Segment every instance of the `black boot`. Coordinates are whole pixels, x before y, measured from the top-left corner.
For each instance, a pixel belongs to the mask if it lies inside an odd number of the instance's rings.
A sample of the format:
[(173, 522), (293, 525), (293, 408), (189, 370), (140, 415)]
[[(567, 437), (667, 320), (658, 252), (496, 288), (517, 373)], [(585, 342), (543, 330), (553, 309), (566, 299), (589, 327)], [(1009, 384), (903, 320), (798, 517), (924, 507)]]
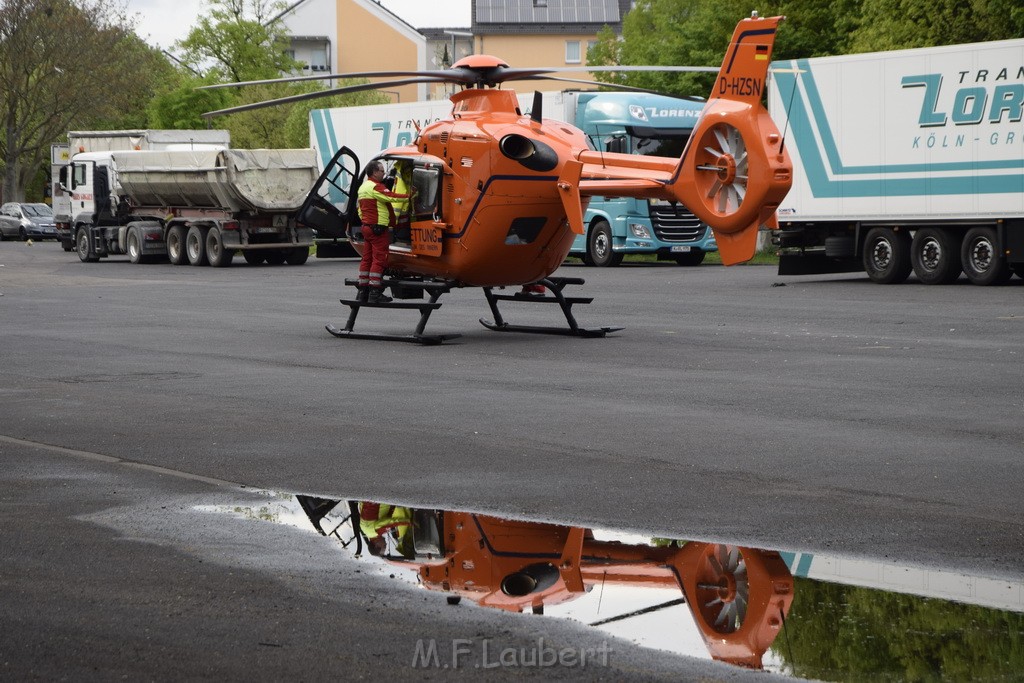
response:
[(356, 301), (363, 302), (367, 302), (369, 297), (370, 291), (370, 287), (362, 285), (357, 285), (357, 294)]
[(392, 297), (385, 295), (383, 287), (374, 287), (370, 288), (368, 300), (369, 303), (388, 303), (393, 301)]

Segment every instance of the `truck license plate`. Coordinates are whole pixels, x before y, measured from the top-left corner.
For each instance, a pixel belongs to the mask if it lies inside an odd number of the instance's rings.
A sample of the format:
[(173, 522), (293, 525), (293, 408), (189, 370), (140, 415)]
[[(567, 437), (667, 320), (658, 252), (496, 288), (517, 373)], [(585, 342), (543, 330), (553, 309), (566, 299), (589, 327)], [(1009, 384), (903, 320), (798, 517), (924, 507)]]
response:
[(680, 245), (670, 247), (670, 252), (675, 253), (686, 253), (690, 252), (692, 248), (690, 246)]

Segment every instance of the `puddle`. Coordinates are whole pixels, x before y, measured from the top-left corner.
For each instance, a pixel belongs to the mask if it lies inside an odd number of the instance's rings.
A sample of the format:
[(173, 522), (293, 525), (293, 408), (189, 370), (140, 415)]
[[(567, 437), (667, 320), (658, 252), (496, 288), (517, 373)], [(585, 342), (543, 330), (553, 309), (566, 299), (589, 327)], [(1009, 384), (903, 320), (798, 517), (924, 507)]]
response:
[(356, 559), (386, 575), (448, 596), (448, 602), (572, 619), (646, 647), (799, 677), (830, 681), (891, 680), (1019, 680), (1024, 667), (1024, 583), (875, 561), (807, 553), (795, 553), (501, 518), (473, 513), (266, 493), (268, 502), (258, 505), (206, 507), (199, 509), (290, 525), (322, 536), (350, 561)]

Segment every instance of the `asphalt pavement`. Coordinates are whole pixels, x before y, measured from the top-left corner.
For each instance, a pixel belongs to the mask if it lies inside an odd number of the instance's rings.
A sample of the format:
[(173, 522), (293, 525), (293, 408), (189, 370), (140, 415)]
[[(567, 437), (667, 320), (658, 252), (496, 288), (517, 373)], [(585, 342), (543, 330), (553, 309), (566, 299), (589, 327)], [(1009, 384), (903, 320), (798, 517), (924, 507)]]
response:
[[(557, 274), (588, 280), (578, 292), (595, 300), (576, 309), (581, 326), (624, 326), (603, 340), (491, 332), (478, 323), (491, 315), (479, 289), (446, 294), (427, 331), (462, 334), (455, 342), (433, 347), (333, 338), (323, 326), (345, 322), (343, 280), (356, 272), (354, 261), (311, 259), (305, 266), (234, 266), (222, 269), (130, 264), (122, 257), (85, 265), (52, 243), (0, 243), (0, 504), (4, 510), (0, 671), (7, 678), (207, 678), (445, 677), (479, 670), (410, 668), (417, 643), (425, 637), (530, 647), (541, 634), (562, 647), (598, 648), (605, 638), (571, 624), (446, 604), (441, 596), (394, 586), (326, 548), (320, 539), (268, 524), (204, 512), (205, 507), (259, 495), (252, 489), (460, 509), (788, 551), (829, 553), (1018, 580), (1024, 576), (1024, 514), (1021, 510), (1024, 323), (1024, 279), (1003, 287), (874, 285), (861, 275), (781, 277), (770, 266), (684, 268), (651, 262), (602, 271), (568, 263)], [(528, 675), (593, 678), (745, 677), (743, 670), (645, 650), (618, 639), (607, 667), (491, 668), (489, 677)], [(414, 312), (365, 310), (359, 329), (406, 333), (415, 325)], [(511, 323), (559, 325), (556, 306), (511, 302), (501, 310)]]

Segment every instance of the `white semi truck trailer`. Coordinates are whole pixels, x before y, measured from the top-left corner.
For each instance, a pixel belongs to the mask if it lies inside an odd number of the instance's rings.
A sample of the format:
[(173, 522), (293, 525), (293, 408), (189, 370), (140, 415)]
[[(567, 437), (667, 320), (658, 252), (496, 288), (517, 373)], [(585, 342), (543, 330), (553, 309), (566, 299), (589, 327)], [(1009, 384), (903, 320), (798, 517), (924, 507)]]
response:
[(1013, 274), (1024, 275), (1024, 38), (1004, 41), (777, 62), (773, 64), (775, 83), (768, 102), (771, 115), (787, 138), (785, 143), (794, 162), (794, 185), (779, 209), (780, 275), (864, 271), (872, 281), (891, 284), (905, 281), (911, 273), (927, 285), (954, 282), (962, 273), (975, 285), (1003, 284)]

